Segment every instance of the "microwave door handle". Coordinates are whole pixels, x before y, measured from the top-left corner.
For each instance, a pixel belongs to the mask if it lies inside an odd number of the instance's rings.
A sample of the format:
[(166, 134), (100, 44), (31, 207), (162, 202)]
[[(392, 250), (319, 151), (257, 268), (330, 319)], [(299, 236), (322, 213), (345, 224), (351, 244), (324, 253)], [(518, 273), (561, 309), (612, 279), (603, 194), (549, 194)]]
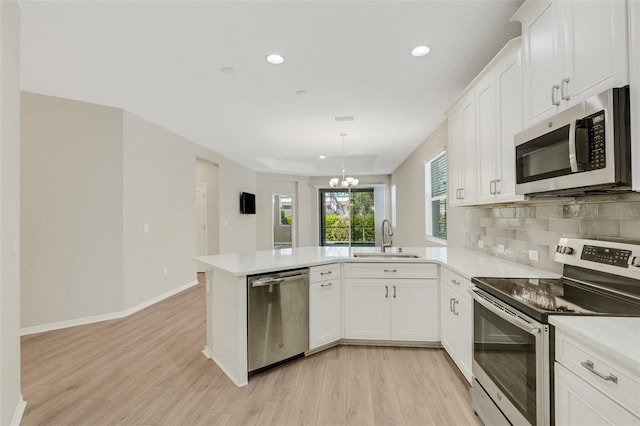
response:
[(575, 120), (572, 120), (570, 124), (569, 133), (569, 157), (571, 172), (576, 174), (578, 171), (578, 164), (576, 154), (575, 126), (576, 126)]

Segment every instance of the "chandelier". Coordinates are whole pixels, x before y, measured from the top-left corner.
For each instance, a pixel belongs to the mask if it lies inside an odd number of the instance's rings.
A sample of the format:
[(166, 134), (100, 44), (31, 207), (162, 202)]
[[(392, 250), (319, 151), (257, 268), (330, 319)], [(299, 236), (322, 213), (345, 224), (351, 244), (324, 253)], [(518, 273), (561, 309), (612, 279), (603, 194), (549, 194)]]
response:
[(345, 177), (345, 171), (346, 173), (345, 164), (345, 146), (344, 139), (347, 133), (339, 133), (342, 138), (342, 179), (335, 177), (329, 180), (329, 184), (331, 188), (336, 188), (340, 187), (345, 189), (354, 187), (358, 186), (359, 179), (351, 177)]

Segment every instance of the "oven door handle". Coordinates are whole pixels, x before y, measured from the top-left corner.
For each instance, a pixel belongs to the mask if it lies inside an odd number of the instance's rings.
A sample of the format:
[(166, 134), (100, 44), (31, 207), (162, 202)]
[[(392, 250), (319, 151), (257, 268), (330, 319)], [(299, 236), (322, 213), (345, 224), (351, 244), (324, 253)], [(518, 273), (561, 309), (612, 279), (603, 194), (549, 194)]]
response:
[(541, 331), (541, 327), (536, 324), (531, 324), (516, 316), (507, 313), (492, 303), (488, 301), (473, 288), (469, 288), (468, 291), (472, 296), (474, 300), (491, 312), (515, 326), (533, 335), (539, 334)]

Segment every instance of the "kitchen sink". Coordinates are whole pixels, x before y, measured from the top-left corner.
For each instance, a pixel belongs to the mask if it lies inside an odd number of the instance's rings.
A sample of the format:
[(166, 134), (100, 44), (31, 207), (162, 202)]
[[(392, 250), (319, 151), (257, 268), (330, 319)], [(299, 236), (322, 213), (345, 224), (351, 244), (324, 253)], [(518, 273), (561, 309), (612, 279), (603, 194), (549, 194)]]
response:
[(359, 258), (368, 258), (391, 259), (416, 259), (421, 257), (417, 254), (407, 253), (390, 253), (368, 252), (355, 252), (352, 257)]

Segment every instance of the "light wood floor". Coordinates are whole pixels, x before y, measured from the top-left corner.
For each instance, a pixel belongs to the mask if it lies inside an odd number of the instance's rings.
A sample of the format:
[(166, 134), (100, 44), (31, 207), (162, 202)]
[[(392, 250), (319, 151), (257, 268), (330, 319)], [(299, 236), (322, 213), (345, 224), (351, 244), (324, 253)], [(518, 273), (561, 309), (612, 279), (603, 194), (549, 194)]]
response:
[(204, 285), (199, 285), (127, 318), (22, 337), (22, 391), (27, 404), (22, 424), (147, 425), (406, 425), (481, 425), (472, 411), (466, 383), (442, 350), (353, 346), (340, 346), (253, 376), (246, 388), (236, 388), (212, 361), (202, 356), (205, 328)]

